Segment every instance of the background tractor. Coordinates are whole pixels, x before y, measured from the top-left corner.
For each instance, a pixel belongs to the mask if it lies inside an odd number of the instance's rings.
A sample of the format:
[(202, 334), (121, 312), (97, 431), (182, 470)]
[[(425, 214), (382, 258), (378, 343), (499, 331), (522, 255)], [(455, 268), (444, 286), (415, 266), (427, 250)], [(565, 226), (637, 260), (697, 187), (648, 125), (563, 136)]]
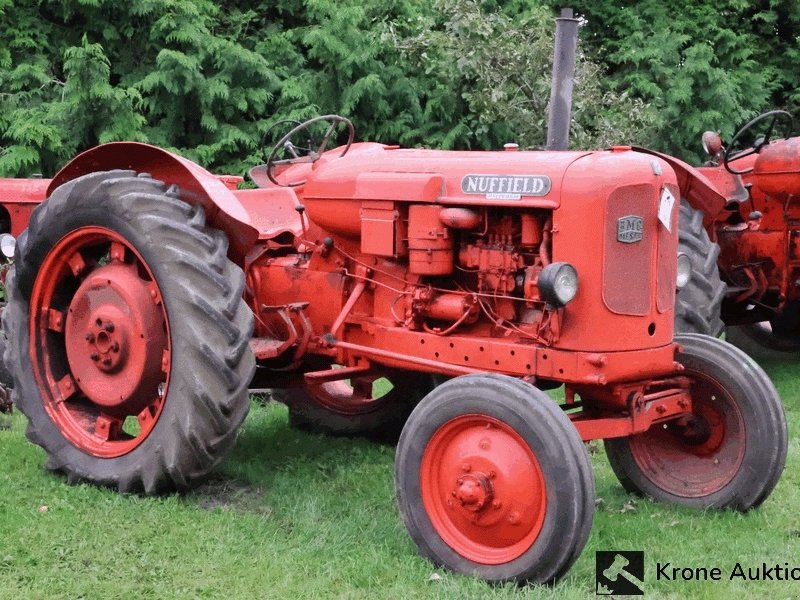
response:
[[(718, 133), (708, 131), (703, 136), (703, 144), (711, 159), (705, 165), (696, 169), (670, 158), (677, 172), (700, 182), (689, 187), (681, 206), (681, 251), (692, 258), (693, 280), (678, 293), (677, 330), (719, 335), (726, 325), (728, 340), (752, 350), (756, 346), (786, 352), (800, 352), (800, 137), (791, 137), (794, 122), (788, 112), (776, 110), (762, 114), (742, 127), (725, 147)], [(701, 196), (694, 193), (695, 186), (713, 186), (719, 193)]]
[[(691, 279), (688, 259), (678, 259), (679, 198), (715, 201), (719, 195), (702, 177), (674, 168), (669, 160), (624, 146), (596, 152), (537, 151), (457, 152), (355, 143), (353, 125), (343, 117), (328, 115), (292, 127), (250, 174), (259, 189), (235, 190), (236, 178), (221, 178), (165, 150), (139, 143), (112, 143), (86, 151), (46, 182), (0, 181), (14, 232), (29, 213), (28, 228), (19, 235), (3, 325), (9, 339), (4, 359), (13, 374), (15, 403), (28, 418), (28, 437), (47, 452), (47, 467), (77, 481), (148, 493), (190, 486), (211, 472), (229, 450), (248, 408), (248, 387), (286, 388), (291, 417), (333, 432), (402, 431), (397, 449), (395, 479), (399, 512), (421, 553), (445, 567), (494, 581), (553, 581), (565, 573), (587, 542), (594, 511), (594, 481), (584, 441), (604, 438), (612, 467), (626, 490), (689, 506), (748, 510), (766, 500), (782, 473), (787, 447), (786, 423), (778, 394), (763, 371), (741, 351), (711, 336), (674, 335), (675, 287)], [(563, 386), (563, 401), (559, 404), (543, 391)]]

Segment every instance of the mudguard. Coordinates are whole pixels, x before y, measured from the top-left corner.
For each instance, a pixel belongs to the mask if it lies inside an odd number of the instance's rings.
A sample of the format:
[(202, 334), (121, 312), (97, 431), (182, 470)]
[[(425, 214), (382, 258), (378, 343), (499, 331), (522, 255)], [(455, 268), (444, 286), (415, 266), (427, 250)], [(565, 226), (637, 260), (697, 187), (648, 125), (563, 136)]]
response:
[(258, 237), (258, 232), (252, 225), (248, 213), (233, 193), (222, 180), (195, 163), (161, 148), (138, 142), (112, 142), (87, 150), (76, 157), (60, 170), (52, 180), (47, 190), (48, 196), (59, 186), (73, 179), (92, 172), (116, 169), (128, 169), (147, 173), (169, 185), (176, 184), (181, 188), (182, 198), (188, 202), (201, 205), (206, 212), (208, 224), (227, 233), (229, 240), (229, 253), (232, 259), (239, 264), (243, 264), (244, 257)]

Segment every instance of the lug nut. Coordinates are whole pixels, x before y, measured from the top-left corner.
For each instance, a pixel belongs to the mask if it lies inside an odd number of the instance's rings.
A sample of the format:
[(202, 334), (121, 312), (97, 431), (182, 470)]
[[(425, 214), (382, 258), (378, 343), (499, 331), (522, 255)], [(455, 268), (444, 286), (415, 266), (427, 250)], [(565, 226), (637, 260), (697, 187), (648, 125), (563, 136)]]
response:
[(113, 332), (115, 328), (113, 323), (111, 322), (107, 322), (104, 326), (105, 331), (109, 332), (109, 333)]
[(107, 366), (111, 365), (112, 361), (110, 357), (107, 357), (103, 359), (102, 364), (103, 364)]
[(111, 349), (112, 351), (116, 353), (119, 352), (119, 343), (116, 341), (112, 344)]
[(90, 343), (95, 341), (95, 337), (93, 333), (89, 332), (87, 334), (86, 332), (85, 339)]
[(94, 361), (98, 361), (99, 359), (100, 358), (98, 353), (97, 352), (93, 352), (90, 356), (90, 359)]

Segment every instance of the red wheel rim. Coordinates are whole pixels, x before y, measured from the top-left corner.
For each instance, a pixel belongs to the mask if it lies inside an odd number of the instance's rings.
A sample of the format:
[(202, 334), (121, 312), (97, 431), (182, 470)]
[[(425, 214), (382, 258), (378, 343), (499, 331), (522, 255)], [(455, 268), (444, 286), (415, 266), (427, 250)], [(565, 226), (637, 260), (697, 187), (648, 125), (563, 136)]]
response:
[(647, 478), (658, 487), (671, 494), (685, 498), (703, 497), (714, 493), (725, 487), (735, 476), (741, 466), (746, 448), (744, 419), (732, 398), (716, 380), (708, 375), (686, 369), (683, 374), (692, 379), (691, 390), (693, 413), (691, 418), (682, 418), (656, 425), (645, 433), (632, 436), (629, 443), (632, 457)]
[(171, 351), (168, 319), (160, 291), (150, 268), (136, 249), (121, 235), (104, 227), (92, 226), (76, 229), (58, 241), (45, 258), (39, 270), (31, 293), (29, 326), (31, 359), (35, 378), (47, 412), (64, 436), (74, 445), (88, 454), (105, 458), (120, 456), (136, 448), (152, 431), (163, 409), (169, 378)]
[(531, 547), (542, 529), (546, 510), (546, 488), (540, 465), (529, 446), (515, 430), (501, 421), (485, 415), (470, 414), (457, 417), (441, 426), (431, 438), (423, 454), (420, 470), (420, 482), (423, 504), (435, 530), (445, 543), (463, 557), (477, 563), (490, 565), (506, 563), (519, 557)]

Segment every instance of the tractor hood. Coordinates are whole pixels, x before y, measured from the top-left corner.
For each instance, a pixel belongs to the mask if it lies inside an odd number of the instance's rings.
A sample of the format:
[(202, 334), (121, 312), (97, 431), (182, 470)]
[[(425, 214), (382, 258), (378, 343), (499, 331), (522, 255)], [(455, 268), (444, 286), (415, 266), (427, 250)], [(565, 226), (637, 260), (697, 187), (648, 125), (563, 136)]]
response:
[(569, 166), (589, 152), (495, 151), (444, 151), (421, 149), (403, 149), (371, 143), (355, 144), (348, 154), (340, 159), (334, 150), (316, 163), (301, 194), (311, 213), (317, 201), (336, 200), (387, 200), (429, 203), (554, 209), (559, 206), (564, 175)]

